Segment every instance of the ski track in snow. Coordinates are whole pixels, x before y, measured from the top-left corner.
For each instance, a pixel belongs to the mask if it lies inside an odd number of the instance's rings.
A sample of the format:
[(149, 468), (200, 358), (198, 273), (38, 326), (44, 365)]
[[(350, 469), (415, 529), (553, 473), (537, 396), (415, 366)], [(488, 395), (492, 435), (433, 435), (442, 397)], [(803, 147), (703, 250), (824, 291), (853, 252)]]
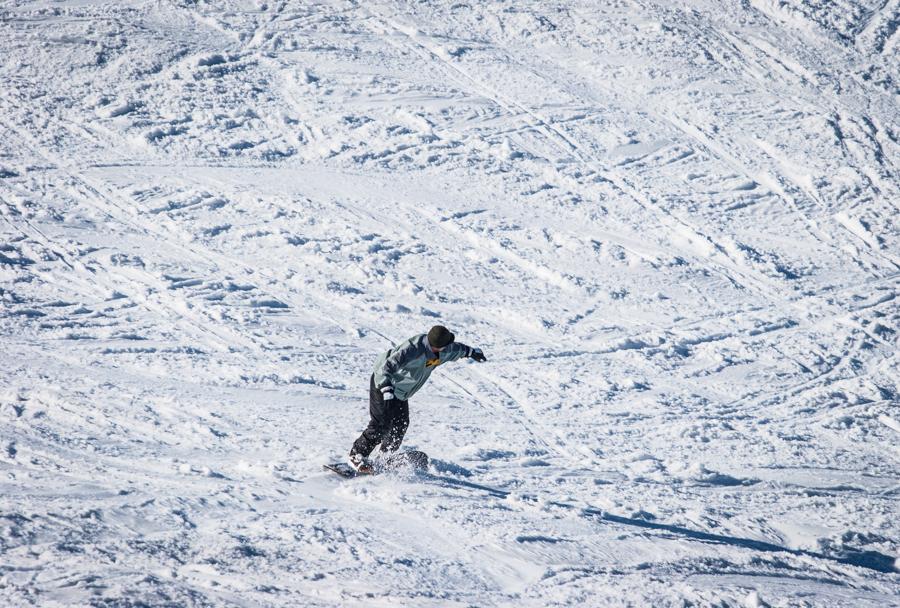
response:
[[(0, 319), (2, 370), (0, 389), (0, 604), (12, 606), (888, 606), (900, 597), (898, 320), (900, 313), (898, 4), (897, 0), (661, 1), (527, 3), (176, 1), (13, 0), (0, 7)], [(488, 363), (449, 363), (413, 400), (407, 445), (432, 455), (430, 472), (343, 481), (321, 470), (322, 463), (342, 458), (366, 423), (368, 375), (379, 351), (438, 322), (487, 352)]]

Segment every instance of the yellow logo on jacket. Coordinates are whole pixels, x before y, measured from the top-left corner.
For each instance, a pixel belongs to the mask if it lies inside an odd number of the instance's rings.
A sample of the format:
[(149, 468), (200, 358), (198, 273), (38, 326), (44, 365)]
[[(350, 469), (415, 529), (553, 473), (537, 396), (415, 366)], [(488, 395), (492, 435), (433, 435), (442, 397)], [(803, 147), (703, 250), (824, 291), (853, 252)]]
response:
[(435, 358), (431, 359), (426, 360), (426, 367), (435, 367), (441, 364), (441, 362), (440, 358)]

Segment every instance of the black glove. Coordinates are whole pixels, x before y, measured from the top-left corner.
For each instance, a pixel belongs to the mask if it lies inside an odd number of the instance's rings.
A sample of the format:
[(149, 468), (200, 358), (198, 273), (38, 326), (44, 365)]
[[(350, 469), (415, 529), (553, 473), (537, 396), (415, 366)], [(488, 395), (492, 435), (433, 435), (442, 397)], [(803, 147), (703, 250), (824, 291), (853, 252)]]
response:
[(482, 350), (478, 348), (471, 348), (468, 354), (468, 357), (478, 362), (485, 362), (486, 358)]

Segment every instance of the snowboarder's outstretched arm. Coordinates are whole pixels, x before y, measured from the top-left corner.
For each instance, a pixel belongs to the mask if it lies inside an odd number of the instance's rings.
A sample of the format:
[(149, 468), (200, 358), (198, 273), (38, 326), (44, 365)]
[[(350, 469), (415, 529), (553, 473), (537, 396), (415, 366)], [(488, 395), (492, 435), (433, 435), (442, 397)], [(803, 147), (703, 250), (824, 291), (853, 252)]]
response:
[(486, 357), (481, 349), (472, 347), (458, 342), (454, 342), (444, 349), (441, 353), (441, 359), (445, 361), (453, 361), (463, 357), (471, 358), (478, 362), (482, 362), (486, 361)]

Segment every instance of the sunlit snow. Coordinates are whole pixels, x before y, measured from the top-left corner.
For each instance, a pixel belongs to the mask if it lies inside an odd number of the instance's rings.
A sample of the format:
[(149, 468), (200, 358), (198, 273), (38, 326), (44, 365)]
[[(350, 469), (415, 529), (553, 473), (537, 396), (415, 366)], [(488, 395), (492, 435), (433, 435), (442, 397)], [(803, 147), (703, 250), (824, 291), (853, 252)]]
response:
[[(900, 6), (896, 0), (429, 1), (5, 0), (0, 7), (0, 563), (0, 606), (482, 606), (890, 606), (900, 602), (900, 338)], [(413, 399), (405, 447), (428, 452), (430, 469), (346, 480), (322, 468), (343, 459), (368, 420), (369, 377), (378, 354), (437, 323), (486, 353), (488, 361), (443, 364)]]

